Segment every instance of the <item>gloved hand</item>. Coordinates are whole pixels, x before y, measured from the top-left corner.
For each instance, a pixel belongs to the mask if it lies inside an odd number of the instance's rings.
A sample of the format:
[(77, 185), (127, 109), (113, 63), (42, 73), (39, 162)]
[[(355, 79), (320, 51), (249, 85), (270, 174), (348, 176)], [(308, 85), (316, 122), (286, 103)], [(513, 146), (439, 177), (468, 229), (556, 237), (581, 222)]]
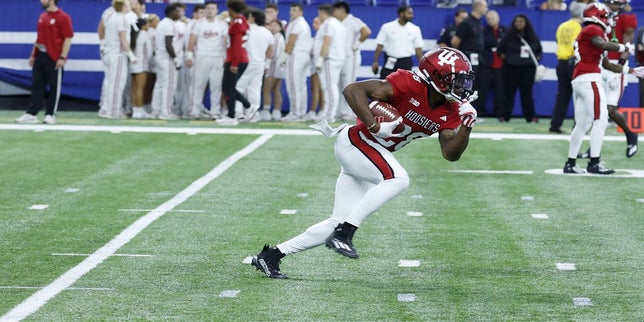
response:
[(173, 60), (173, 62), (175, 66), (176, 69), (180, 69), (182, 66), (182, 59), (179, 57), (175, 57)]
[(628, 42), (624, 44), (628, 52), (633, 55), (634, 53), (635, 55), (635, 47), (632, 43)]
[(459, 108), (459, 115), (464, 126), (469, 128), (473, 127), (477, 119), (477, 112), (475, 108), (468, 102), (462, 104)]
[(127, 54), (128, 60), (129, 58), (130, 63), (134, 64), (135, 63), (139, 60), (138, 59), (135, 54), (131, 51), (128, 51)]
[(317, 69), (321, 69), (324, 61), (324, 58), (320, 56), (317, 56), (315, 59), (315, 68)]
[(287, 59), (289, 55), (285, 53), (282, 53), (279, 57), (277, 63), (278, 66), (282, 66), (286, 64)]
[(644, 66), (640, 66), (632, 69), (632, 74), (639, 78), (644, 78)]
[(379, 123), (379, 129), (376, 133), (372, 132), (373, 135), (382, 138), (398, 137), (401, 135), (399, 134), (394, 134), (393, 132), (396, 127), (403, 122), (403, 121), (402, 117), (400, 117), (394, 121), (389, 122), (385, 122)]
[(467, 98), (467, 102), (471, 103), (472, 102), (479, 98), (478, 94), (478, 91), (475, 91)]

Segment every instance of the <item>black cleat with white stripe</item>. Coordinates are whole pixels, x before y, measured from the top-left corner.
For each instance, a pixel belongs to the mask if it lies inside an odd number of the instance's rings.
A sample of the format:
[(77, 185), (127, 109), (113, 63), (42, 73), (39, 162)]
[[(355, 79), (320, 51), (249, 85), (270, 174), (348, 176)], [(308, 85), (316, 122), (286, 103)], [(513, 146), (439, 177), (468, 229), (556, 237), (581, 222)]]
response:
[(358, 258), (359, 256), (357, 252), (352, 243), (352, 239), (354, 232), (358, 228), (346, 222), (337, 226), (332, 234), (327, 238), (325, 246), (333, 250), (337, 253), (350, 258)]
[(268, 244), (265, 244), (261, 252), (252, 258), (251, 264), (261, 271), (269, 278), (284, 279), (288, 278), (287, 276), (279, 271), (280, 258), (284, 256), (278, 249), (274, 248), (270, 248)]

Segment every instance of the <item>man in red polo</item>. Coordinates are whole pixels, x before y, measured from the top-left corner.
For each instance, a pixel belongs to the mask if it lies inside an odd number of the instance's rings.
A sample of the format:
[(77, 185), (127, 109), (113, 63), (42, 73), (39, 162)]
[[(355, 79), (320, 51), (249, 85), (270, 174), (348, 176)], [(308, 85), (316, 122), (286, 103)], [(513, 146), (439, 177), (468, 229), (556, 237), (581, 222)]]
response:
[(42, 108), (47, 86), (49, 86), (50, 96), (47, 102), (44, 123), (51, 124), (56, 124), (55, 114), (59, 103), (62, 81), (63, 68), (67, 61), (67, 56), (69, 52), (73, 35), (72, 22), (70, 16), (57, 7), (58, 0), (40, 0), (41, 6), (46, 11), (39, 16), (37, 28), (37, 38), (29, 59), (29, 64), (32, 68), (32, 86), (29, 106), (25, 114), (15, 120), (16, 123), (40, 123), (36, 116)]

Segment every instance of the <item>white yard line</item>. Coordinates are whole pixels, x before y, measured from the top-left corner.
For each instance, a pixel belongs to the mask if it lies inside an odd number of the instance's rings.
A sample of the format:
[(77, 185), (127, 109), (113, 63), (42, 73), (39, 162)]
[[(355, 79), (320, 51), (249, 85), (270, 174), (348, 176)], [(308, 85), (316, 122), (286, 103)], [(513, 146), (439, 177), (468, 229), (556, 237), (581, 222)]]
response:
[(188, 199), (223, 173), (241, 159), (254, 151), (270, 139), (273, 135), (263, 135), (243, 149), (237, 152), (225, 160), (205, 175), (194, 182), (170, 199), (136, 221), (102, 247), (88, 257), (82, 262), (69, 270), (45, 287), (32, 295), (1, 317), (0, 321), (18, 321), (24, 319), (37, 311), (49, 301), (62, 291), (69, 288), (78, 280), (110, 256), (114, 255), (117, 251), (135, 237), (149, 225)]

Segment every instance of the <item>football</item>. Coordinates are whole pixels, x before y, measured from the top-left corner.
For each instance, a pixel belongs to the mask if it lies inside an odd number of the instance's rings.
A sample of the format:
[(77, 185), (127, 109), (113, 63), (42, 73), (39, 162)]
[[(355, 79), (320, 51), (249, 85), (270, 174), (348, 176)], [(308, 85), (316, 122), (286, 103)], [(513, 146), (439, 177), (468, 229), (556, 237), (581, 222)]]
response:
[[(377, 122), (381, 123), (386, 122), (391, 122), (401, 117), (397, 110), (393, 106), (388, 103), (379, 101), (373, 101), (368, 105)], [(405, 124), (401, 123), (394, 129), (393, 133), (401, 133), (404, 129), (404, 125)]]

